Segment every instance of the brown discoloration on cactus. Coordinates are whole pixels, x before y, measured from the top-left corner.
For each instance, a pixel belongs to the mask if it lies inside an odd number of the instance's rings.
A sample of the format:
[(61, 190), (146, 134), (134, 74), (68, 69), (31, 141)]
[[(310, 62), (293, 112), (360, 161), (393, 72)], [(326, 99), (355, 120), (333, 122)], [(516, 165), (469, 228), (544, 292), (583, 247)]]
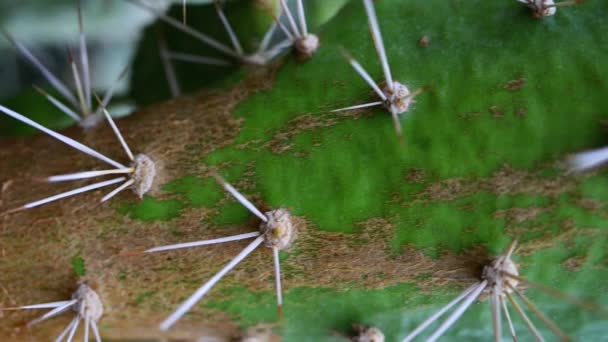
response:
[[(98, 201), (104, 192), (97, 191), (49, 205), (0, 218), (0, 224), (3, 284), (11, 298), (0, 296), (0, 303), (46, 302), (64, 298), (74, 281), (70, 264), (70, 257), (79, 253), (86, 261), (88, 277), (98, 284), (97, 292), (103, 299), (107, 312), (102, 333), (108, 338), (157, 336), (156, 325), (175, 304), (179, 296), (185, 297), (190, 289), (171, 289), (153, 274), (166, 275), (156, 270), (159, 260), (172, 256), (168, 254), (149, 257), (122, 257), (121, 252), (154, 245), (154, 241), (169, 241), (171, 227), (178, 227), (182, 231), (206, 230), (199, 221), (214, 211), (199, 210), (195, 216), (187, 213), (174, 222), (149, 224), (132, 220), (117, 212), (111, 203), (99, 206)], [(144, 151), (157, 165), (157, 172), (152, 193), (159, 199), (168, 197), (158, 190), (168, 181), (185, 174), (209, 171), (199, 160), (203, 156), (232, 143), (243, 121), (232, 117), (234, 107), (253, 93), (268, 89), (272, 84), (276, 67), (259, 71), (232, 89), (220, 92), (206, 92), (190, 97), (183, 97), (145, 109), (120, 121), (122, 133), (136, 151)], [(10, 162), (0, 163), (0, 181), (3, 185), (1, 211), (21, 205), (26, 201), (74, 187), (74, 183), (50, 187), (47, 183), (32, 182), (31, 178), (78, 169), (93, 169), (100, 166), (96, 160), (53, 141), (47, 136), (39, 135), (34, 137), (4, 140), (0, 149), (0, 158)], [(0, 335), (16, 338), (57, 335), (67, 323), (63, 318), (42, 323), (34, 329), (26, 331), (20, 328), (20, 322), (32, 317), (32, 312), (8, 314), (0, 328)], [(111, 156), (120, 156), (124, 154), (112, 131), (103, 127), (86, 133), (74, 126), (63, 133)], [(185, 329), (182, 336), (194, 336), (195, 332), (218, 330), (232, 336), (238, 331), (225, 314), (206, 309), (203, 319)], [(147, 291), (164, 295), (138, 306), (132, 303), (145, 282)], [(215, 248), (209, 248), (193, 254), (209, 256), (208, 261), (220, 264), (225, 261)], [(202, 274), (195, 271), (185, 274), (185, 279), (201, 281), (215, 270), (207, 268)], [(240, 247), (237, 243), (225, 248), (235, 254)], [(183, 261), (192, 260), (193, 253), (187, 251)], [(159, 305), (163, 310), (149, 308), (149, 304)], [(253, 255), (253, 260), (264, 257)], [(181, 261), (176, 267), (185, 266)]]

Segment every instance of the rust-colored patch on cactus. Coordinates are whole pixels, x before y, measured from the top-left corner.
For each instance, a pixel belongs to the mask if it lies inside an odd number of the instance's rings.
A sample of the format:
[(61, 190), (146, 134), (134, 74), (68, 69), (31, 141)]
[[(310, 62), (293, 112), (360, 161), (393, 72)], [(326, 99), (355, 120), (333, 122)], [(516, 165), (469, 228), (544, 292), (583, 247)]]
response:
[(515, 79), (509, 81), (502, 85), (502, 88), (509, 91), (516, 91), (520, 90), (524, 86), (526, 82), (526, 78), (522, 76)]
[(432, 184), (416, 196), (418, 200), (438, 201), (436, 200), (447, 201), (466, 196), (482, 191), (499, 195), (534, 194), (538, 196), (555, 197), (563, 193), (571, 191), (576, 188), (576, 182), (572, 179), (565, 176), (559, 176), (552, 178), (542, 177), (541, 175), (526, 171), (518, 170), (508, 166), (504, 166), (489, 177), (485, 178), (453, 178), (440, 181)]
[(525, 208), (511, 208), (497, 211), (494, 216), (497, 219), (502, 219), (507, 221), (507, 225), (512, 224), (518, 224), (535, 219), (540, 215), (549, 212), (553, 209), (549, 207), (527, 207)]
[(283, 154), (293, 150), (293, 138), (302, 133), (330, 127), (335, 125), (345, 120), (358, 119), (365, 116), (372, 115), (370, 109), (361, 109), (359, 110), (331, 113), (307, 113), (300, 115), (289, 121), (281, 127), (280, 131), (274, 134), (270, 141), (264, 143), (263, 147), (270, 149), (274, 154)]
[[(102, 321), (104, 336), (110, 338), (157, 337), (157, 325), (174, 306), (192, 290), (182, 284), (205, 280), (215, 269), (206, 267), (204, 272), (191, 268), (203, 260), (221, 268), (225, 249), (220, 253), (214, 248), (185, 252), (174, 267), (184, 269), (184, 274), (173, 274), (169, 277), (158, 269), (164, 259), (174, 257), (174, 252), (155, 256), (125, 256), (124, 252), (151, 246), (174, 239), (176, 235), (194, 237), (199, 230), (211, 235), (215, 232), (200, 224), (213, 210), (186, 211), (182, 217), (163, 223), (142, 223), (119, 214), (112, 208), (114, 204), (98, 205), (103, 192), (96, 191), (41, 207), (0, 218), (2, 225), (0, 251), (3, 261), (0, 266), (5, 294), (0, 293), (1, 304), (21, 305), (62, 299), (75, 281), (70, 266), (70, 257), (78, 253), (87, 263), (87, 277), (96, 282), (107, 312)], [(168, 181), (184, 174), (208, 172), (208, 167), (200, 162), (203, 156), (232, 143), (239, 132), (243, 119), (235, 119), (232, 114), (236, 105), (254, 93), (269, 89), (273, 83), (276, 66), (254, 74), (233, 88), (222, 92), (204, 92), (147, 108), (118, 122), (125, 138), (135, 151), (145, 153), (155, 160), (159, 171), (152, 194), (157, 197), (169, 197), (158, 189)], [(47, 194), (56, 193), (76, 185), (33, 182), (32, 178), (78, 169), (94, 169), (100, 166), (97, 161), (43, 135), (31, 138), (2, 141), (0, 159), (12, 161), (0, 164), (1, 210), (7, 210)], [(38, 338), (58, 333), (66, 323), (62, 318), (48, 321), (30, 330), (22, 329), (22, 323), (34, 317), (32, 312), (7, 314), (0, 329), (0, 335), (17, 339)], [(77, 127), (66, 130), (65, 134), (110, 156), (122, 156), (123, 152), (110, 129), (100, 125), (95, 131), (84, 132)], [(223, 314), (206, 310), (196, 324), (185, 322), (177, 337), (201, 336), (200, 331), (217, 331), (237, 335), (237, 327)], [(151, 295), (139, 306), (132, 303), (143, 283)], [(225, 247), (235, 252), (239, 248), (237, 244)], [(134, 195), (126, 193), (119, 196), (126, 199)], [(145, 317), (137, 322), (133, 317)]]

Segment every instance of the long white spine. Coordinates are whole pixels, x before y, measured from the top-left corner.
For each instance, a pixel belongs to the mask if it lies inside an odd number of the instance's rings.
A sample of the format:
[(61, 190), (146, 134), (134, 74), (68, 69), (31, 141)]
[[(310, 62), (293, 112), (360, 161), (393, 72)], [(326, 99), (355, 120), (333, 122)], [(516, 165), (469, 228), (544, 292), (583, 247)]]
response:
[(237, 58), (241, 57), (240, 55), (229, 47), (221, 43), (214, 39), (209, 36), (195, 30), (179, 21), (172, 18), (166, 15), (158, 10), (143, 2), (138, 0), (125, 0), (148, 11), (154, 15), (168, 24), (185, 33), (229, 56)]
[(166, 320), (161, 323), (160, 328), (162, 330), (168, 330), (176, 322), (198, 302), (202, 299), (207, 292), (226, 274), (231, 270), (247, 256), (264, 241), (264, 237), (260, 236), (252, 242), (242, 251), (217, 273), (184, 302), (180, 305), (178, 309), (169, 316)]
[(379, 27), (375, 10), (372, 0), (363, 0), (366, 11), (368, 18), (374, 44), (378, 53), (379, 57), (384, 73), (386, 82), (390, 90), (393, 90), (393, 80), (390, 68), (384, 46), (382, 35)]
[(206, 245), (219, 244), (227, 242), (236, 241), (251, 238), (257, 237), (261, 234), (258, 232), (250, 232), (252, 233), (247, 233), (214, 239), (204, 240), (185, 243), (182, 243), (164, 246), (152, 248), (145, 251), (145, 253), (152, 253), (180, 249), (202, 246)]
[(24, 209), (28, 209), (40, 206), (61, 199), (72, 196), (89, 191), (97, 189), (114, 184), (124, 181), (125, 177), (121, 177), (97, 183), (96, 183), (75, 189), (62, 193), (43, 199), (33, 202), (27, 204), (23, 206)]
[(227, 191), (240, 203), (244, 206), (251, 212), (260, 218), (262, 221), (267, 222), (269, 219), (246, 198), (231, 185), (222, 178), (218, 176), (218, 180)]
[(588, 170), (606, 163), (608, 162), (608, 147), (597, 149), (583, 152), (576, 154), (569, 158), (569, 166), (571, 171), (578, 172)]
[(485, 280), (477, 286), (466, 298), (459, 306), (426, 341), (430, 342), (434, 342), (446, 332), (462, 315), (478, 297), (486, 287), (487, 281)]
[(273, 252), (274, 269), (275, 273), (275, 283), (277, 299), (277, 304), (280, 308), (283, 304), (282, 293), (281, 276), (280, 265), (279, 252), (278, 248), (274, 247), (272, 248)]
[(102, 176), (114, 174), (125, 174), (134, 172), (134, 168), (127, 168), (125, 169), (99, 170), (91, 171), (87, 171), (75, 173), (60, 175), (56, 175), (48, 177), (47, 180), (49, 182), (60, 182), (87, 179)]
[(134, 156), (130, 148), (126, 142), (123, 136), (109, 113), (106, 108), (102, 107), (103, 112), (107, 120), (116, 136), (128, 157), (132, 162), (134, 160)]
[(303, 36), (302, 35), (299, 30), (296, 23), (294, 18), (285, 0), (280, 0), (280, 3), (282, 7), (283, 11), (286, 15), (286, 16), (295, 36), (299, 38)]
[(227, 18), (220, 4), (216, 1), (215, 6), (216, 4), (216, 10), (221, 21), (226, 31), (227, 32), (235, 50), (240, 56), (244, 56), (244, 51), (234, 30)]
[(122, 184), (118, 187), (109, 193), (100, 200), (101, 204), (109, 200), (115, 196), (119, 193), (124, 190), (130, 186), (134, 183), (134, 179), (129, 179), (128, 181)]
[(79, 25), (79, 39), (80, 59), (83, 76), (83, 81), (84, 93), (86, 100), (87, 107), (89, 111), (92, 109), (91, 96), (91, 83), (89, 61), (88, 52), (86, 42), (86, 36), (84, 30), (82, 14), (81, 2), (82, 1), (78, 0), (77, 4), (77, 8)]
[(67, 86), (56, 77), (23, 45), (15, 40), (11, 35), (4, 31), (2, 32), (6, 37), (13, 45), (25, 58), (41, 72), (46, 80), (69, 102), (74, 106), (77, 107), (78, 103), (76, 99)]
[(308, 35), (308, 31), (306, 19), (305, 12), (303, 4), (303, 0), (297, 0), (297, 5), (298, 13), (300, 24), (300, 28), (303, 36), (307, 36)]
[(35, 128), (68, 145), (78, 150), (91, 156), (107, 163), (117, 168), (123, 169), (127, 167), (119, 163), (86, 146), (70, 138), (51, 130), (16, 112), (4, 106), (0, 105), (0, 111), (30, 126)]
[(423, 322), (418, 327), (402, 340), (402, 342), (410, 342), (425, 329), (431, 324), (435, 322), (438, 319), (446, 312), (455, 305), (461, 301), (466, 297), (479, 286), (479, 282), (466, 289), (459, 295), (453, 300), (432, 315)]

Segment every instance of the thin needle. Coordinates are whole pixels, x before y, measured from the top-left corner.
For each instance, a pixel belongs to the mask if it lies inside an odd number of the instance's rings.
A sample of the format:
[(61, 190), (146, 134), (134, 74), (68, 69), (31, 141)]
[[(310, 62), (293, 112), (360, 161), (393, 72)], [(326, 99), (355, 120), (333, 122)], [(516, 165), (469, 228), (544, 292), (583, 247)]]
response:
[(520, 306), (511, 295), (507, 292), (504, 293), (507, 297), (509, 301), (514, 307), (516, 311), (522, 318), (526, 324), (528, 328), (535, 336), (538, 342), (539, 341), (544, 341), (544, 339), (540, 333), (525, 313)]
[(300, 24), (301, 31), (303, 36), (307, 36), (308, 34), (308, 30), (306, 20), (305, 13), (302, 0), (297, 0), (297, 6)]
[(274, 16), (273, 17), (274, 21), (276, 24), (280, 29), (288, 38), (288, 39), (292, 41), (295, 40), (294, 36), (283, 24), (280, 20), (281, 19)]
[(102, 170), (96, 171), (87, 171), (69, 174), (49, 176), (47, 179), (48, 182), (59, 182), (77, 180), (85, 179), (113, 174), (122, 174), (131, 173), (135, 170), (132, 168), (127, 168), (123, 169)]
[(409, 335), (404, 338), (402, 342), (407, 342), (411, 341), (424, 330), (428, 326), (433, 323), (451, 308), (462, 300), (466, 297), (481, 284), (477, 283), (469, 287), (453, 300), (449, 303), (436, 312), (422, 323), (413, 331)]
[(402, 129), (398, 114), (396, 111), (392, 110), (391, 109), (391, 114), (393, 121), (396, 133), (399, 137), (402, 137)]
[(90, 317), (87, 312), (85, 318), (84, 327), (83, 342), (88, 342), (89, 340), (89, 333), (90, 321)]
[(42, 89), (36, 86), (33, 87), (39, 92), (56, 107), (64, 113), (69, 116), (73, 119), (78, 122), (81, 118), (73, 111), (68, 107)]
[(292, 29), (295, 36), (298, 37), (302, 37), (302, 36), (296, 24), (294, 17), (293, 17), (291, 12), (285, 1), (286, 0), (280, 0), (280, 3), (282, 8), (285, 13), (289, 23)]
[(393, 81), (390, 68), (386, 54), (381, 33), (378, 23), (376, 14), (372, 0), (363, 0), (366, 11), (368, 18), (374, 44), (378, 53), (379, 57), (385, 76), (385, 80), (390, 90), (394, 90), (393, 87)]
[(187, 0), (182, 0), (182, 21), (184, 25), (187, 25)]
[(349, 53), (344, 50), (341, 52), (350, 64), (357, 72), (372, 88), (376, 93), (383, 101), (388, 101), (385, 95), (368, 73), (365, 70)]
[(81, 110), (83, 116), (88, 116), (90, 113), (89, 108), (86, 103), (84, 96), (83, 87), (81, 82), (79, 73), (78, 68), (75, 62), (72, 53), (68, 48), (69, 63), (71, 66), (72, 73), (73, 75), (79, 101)]
[(266, 51), (274, 33), (277, 27), (277, 25), (276, 21), (274, 21), (270, 28), (267, 30), (258, 48), (258, 53), (262, 53), (262, 52)]
[(557, 325), (557, 324), (550, 319), (539, 310), (537, 306), (528, 299), (522, 292), (515, 288), (511, 286), (508, 287), (514, 291), (517, 295), (535, 315), (545, 323), (554, 333), (557, 336), (563, 341), (569, 341), (570, 339)]
[(62, 332), (55, 340), (55, 342), (61, 342), (68, 333), (76, 323), (79, 319), (77, 315), (71, 322)]
[(492, 317), (494, 334), (494, 338), (495, 342), (499, 342), (502, 341), (502, 335), (501, 316), (499, 294), (498, 288), (497, 290), (498, 285), (495, 285), (491, 292), (490, 303), (491, 301)]
[(86, 38), (84, 29), (81, 4), (81, 0), (77, 1), (78, 22), (79, 26), (80, 50), (80, 57), (82, 66), (83, 80), (84, 90), (88, 108), (91, 109), (91, 85), (89, 63), (88, 53), (86, 43)]
[(33, 55), (25, 46), (18, 42), (6, 31), (2, 30), (3, 35), (7, 38), (18, 51), (33, 65), (38, 69), (49, 83), (69, 102), (74, 106), (78, 108), (78, 102), (67, 86), (56, 77)]
[(378, 101), (374, 102), (363, 104), (347, 107), (333, 110), (330, 112), (336, 112), (353, 110), (357, 109), (370, 107), (375, 106), (381, 105), (385, 104), (381, 101)]
[(513, 342), (517, 342), (516, 332), (507, 307), (503, 296), (500, 296), (500, 300), (502, 308), (508, 323), (510, 332), (513, 339)]
[(270, 61), (273, 59), (280, 53), (285, 49), (289, 47), (293, 44), (293, 41), (288, 38), (280, 42), (273, 46), (270, 50), (266, 51), (263, 55), (265, 59), (266, 62)]
[(509, 260), (517, 247), (518, 241), (516, 240), (514, 240), (510, 245), (504, 259), (507, 260)]
[(219, 183), (239, 202), (254, 214), (259, 217), (262, 221), (267, 222), (268, 218), (263, 214), (248, 200), (231, 185), (227, 182), (219, 175), (215, 174), (214, 176)]
[(63, 305), (55, 308), (42, 316), (32, 321), (27, 326), (31, 326), (39, 323), (45, 320), (55, 316), (63, 312), (68, 309), (74, 304), (78, 301), (75, 300), (71, 300), (73, 301), (69, 301)]
[(2, 308), (0, 311), (11, 311), (16, 310), (35, 309), (39, 309), (54, 308), (59, 307), (71, 302), (72, 301), (58, 301), (54, 302), (44, 303), (31, 305), (16, 307)]
[(218, 15), (224, 27), (228, 34), (232, 44), (237, 53), (241, 56), (245, 55), (244, 54), (243, 49), (239, 41), (237, 36), (224, 13), (222, 8), (218, 1), (214, 1), (216, 9)]
[(101, 101), (97, 95), (95, 95), (99, 103), (102, 107), (102, 110), (105, 115), (106, 118), (111, 127), (121, 144), (127, 155), (131, 161), (134, 161), (134, 157), (132, 152), (114, 121), (107, 110), (103, 105)]
[(100, 114), (100, 108), (104, 108), (107, 107), (110, 102), (111, 101), (115, 91), (121, 80), (127, 75), (129, 68), (128, 64), (121, 72), (118, 77), (113, 84), (109, 87), (104, 95), (102, 103), (102, 105), (96, 109), (96, 114)]
[(564, 1), (556, 3), (549, 5), (543, 5), (545, 9), (546, 8), (557, 7), (564, 6), (568, 6), (575, 5), (579, 4), (583, 2), (583, 0), (574, 0), (570, 1)]
[(121, 177), (97, 183), (96, 183), (79, 188), (56, 195), (34, 202), (28, 203), (21, 208), (28, 209), (36, 207), (55, 201), (89, 191), (104, 187), (124, 181), (125, 177)]
[(608, 313), (603, 308), (599, 307), (593, 303), (575, 298), (568, 295), (550, 287), (545, 286), (529, 280), (525, 278), (503, 271), (503, 274), (510, 278), (517, 280), (527, 285), (538, 289), (554, 297), (565, 301), (572, 304), (580, 307), (584, 309), (593, 311), (608, 317)]
[(412, 99), (413, 99), (422, 93), (426, 91), (431, 87), (427, 85), (417, 89), (408, 95), (403, 98), (403, 100)]
[(586, 151), (576, 154), (569, 158), (568, 163), (571, 171), (576, 172), (584, 171), (601, 165), (608, 162), (608, 146), (603, 148)]
[(228, 61), (216, 58), (209, 57), (171, 51), (167, 51), (166, 56), (171, 59), (186, 62), (201, 64), (220, 66), (229, 66), (233, 64)]
[(49, 135), (62, 142), (80, 151), (105, 162), (117, 168), (125, 168), (127, 167), (111, 159), (88, 147), (70, 138), (49, 129), (16, 112), (5, 107), (0, 104), (0, 110), (6, 114)]
[(482, 291), (486, 288), (487, 281), (485, 280), (476, 287), (471, 293), (442, 324), (427, 340), (428, 342), (432, 342), (437, 340), (442, 334), (454, 324), (478, 297)]
[(91, 320), (91, 327), (93, 331), (96, 341), (97, 342), (102, 342), (98, 329), (96, 322), (93, 320)]
[(148, 11), (154, 15), (168, 24), (185, 33), (212, 47), (225, 54), (237, 58), (241, 58), (241, 56), (227, 46), (208, 36), (202, 33), (197, 31), (186, 25), (168, 16), (156, 9), (145, 3), (138, 0), (125, 0)]
[(280, 267), (279, 250), (275, 247), (272, 248), (273, 252), (274, 268), (275, 274), (275, 278), (277, 298), (277, 307), (280, 318), (282, 315), (282, 306), (283, 302), (282, 297), (281, 276)]
[(151, 253), (172, 250), (201, 246), (205, 245), (218, 244), (228, 242), (241, 240), (251, 238), (257, 237), (261, 234), (258, 232), (253, 232), (231, 236), (214, 239), (207, 240), (203, 240), (192, 242), (176, 244), (158, 247), (153, 248), (143, 251), (146, 253)]
[(252, 242), (216, 274), (202, 286), (190, 297), (174, 312), (164, 321), (160, 324), (160, 329), (166, 331), (199, 301), (204, 297), (204, 296), (219, 280), (239, 263), (264, 241), (264, 237), (260, 236)]
[(181, 95), (181, 91), (175, 70), (170, 58), (169, 54), (164, 37), (160, 36), (158, 41), (161, 60), (165, 74), (169, 87), (172, 97), (177, 97)]
[(74, 336), (79, 325), (80, 321), (80, 317), (77, 316), (77, 318), (76, 322), (73, 326), (68, 337), (67, 338), (67, 342), (72, 342)]
[(102, 198), (100, 202), (103, 203), (107, 201), (115, 196), (122, 191), (130, 186), (135, 182), (133, 181), (135, 180), (131, 179), (129, 180), (118, 187), (112, 191)]

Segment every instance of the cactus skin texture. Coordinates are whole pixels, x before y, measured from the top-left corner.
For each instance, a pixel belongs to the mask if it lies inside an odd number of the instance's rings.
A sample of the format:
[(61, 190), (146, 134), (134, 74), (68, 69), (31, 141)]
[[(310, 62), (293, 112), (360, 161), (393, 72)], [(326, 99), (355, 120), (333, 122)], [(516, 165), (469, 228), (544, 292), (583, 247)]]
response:
[[(245, 245), (238, 243), (151, 255), (133, 255), (132, 250), (248, 232), (259, 225), (255, 218), (223, 192), (209, 175), (214, 168), (262, 208), (287, 207), (300, 225), (298, 240), (282, 254), (284, 301), (283, 324), (274, 326), (285, 341), (341, 341), (334, 332), (346, 332), (353, 323), (381, 328), (388, 342), (398, 340), (480, 275), (482, 266), (516, 237), (521, 245), (515, 260), (521, 274), (534, 281), (608, 307), (608, 175), (604, 171), (577, 176), (565, 175), (558, 165), (570, 153), (606, 145), (608, 139), (600, 124), (608, 112), (608, 2), (594, 1), (558, 10), (555, 16), (535, 20), (526, 7), (515, 1), (377, 0), (376, 8), (394, 78), (412, 89), (431, 85), (402, 117), (404, 143), (395, 134), (390, 115), (380, 108), (330, 114), (330, 110), (374, 99), (374, 94), (338, 53), (342, 45), (379, 81), (382, 75), (360, 1), (350, 1), (327, 23), (310, 28), (320, 36), (321, 48), (311, 60), (301, 64), (290, 54), (267, 68), (240, 68), (216, 83), (192, 71), (189, 88), (208, 89), (145, 108), (118, 123), (132, 147), (160, 161), (157, 187), (140, 202), (130, 194), (121, 194), (110, 204), (98, 207), (93, 194), (0, 219), (3, 259), (0, 268), (2, 286), (18, 304), (64, 297), (74, 280), (69, 261), (77, 254), (86, 262), (86, 279), (94, 282), (107, 310), (99, 325), (103, 335), (110, 339), (155, 337), (157, 324)], [(260, 248), (223, 280), (168, 336), (237, 336), (247, 328), (277, 322), (270, 252)], [(92, 160), (71, 155), (44, 136), (3, 141), (0, 151), (1, 208), (7, 208), (55, 189), (41, 183), (30, 183), (25, 177), (52, 174), (71, 166), (94, 167)], [(602, 317), (528, 288), (526, 294), (574, 340), (597, 341), (608, 334), (608, 327)], [(444, 340), (488, 341), (492, 338), (490, 305), (487, 301), (475, 304), (445, 336)], [(0, 323), (0, 336), (42, 336), (60, 329), (64, 322), (48, 322), (28, 332), (14, 328), (29, 316), (9, 315)], [(109, 153), (121, 153), (108, 128), (85, 133), (74, 127), (63, 132)], [(147, 87), (164, 86), (161, 69), (148, 74)], [(523, 340), (532, 339), (521, 320), (513, 318)], [(417, 44), (423, 35), (428, 37), (428, 47)], [(550, 331), (539, 324), (542, 333), (550, 337)]]

